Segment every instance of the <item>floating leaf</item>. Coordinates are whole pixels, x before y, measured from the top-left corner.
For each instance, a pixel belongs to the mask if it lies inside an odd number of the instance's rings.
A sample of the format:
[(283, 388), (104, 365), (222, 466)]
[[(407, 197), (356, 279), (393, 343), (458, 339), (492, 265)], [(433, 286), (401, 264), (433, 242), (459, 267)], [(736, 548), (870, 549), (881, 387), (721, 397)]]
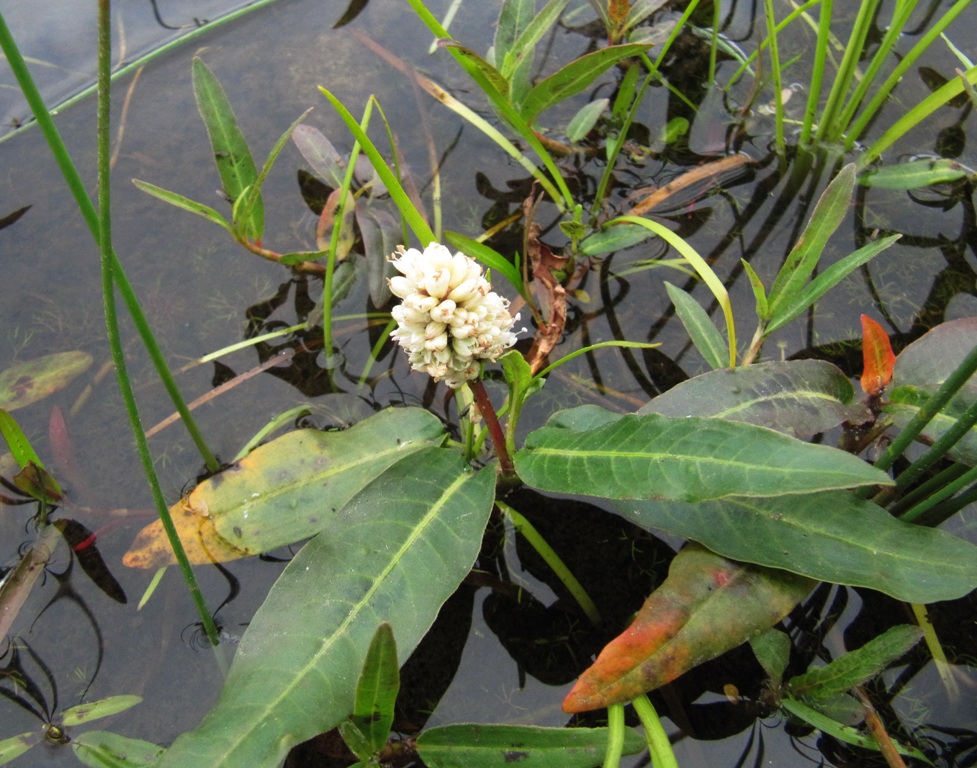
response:
[(730, 369), (715, 370), (682, 382), (638, 409), (638, 414), (655, 413), (672, 417), (698, 416), (743, 421), (798, 437), (808, 437), (828, 430), (846, 421), (861, 423), (871, 418), (868, 408), (855, 400), (855, 390), (847, 376), (834, 365), (825, 361), (799, 360), (795, 361), (761, 363)]
[(82, 724), (126, 711), (142, 701), (142, 697), (134, 695), (117, 695), (71, 707), (63, 711), (62, 723), (66, 728)]
[(146, 741), (126, 737), (115, 733), (103, 731), (87, 731), (72, 737), (71, 745), (76, 757), (84, 764), (93, 768), (147, 768), (158, 765), (166, 749)]
[(969, 593), (977, 582), (977, 547), (947, 532), (900, 521), (880, 507), (849, 492), (831, 491), (822, 493), (763, 499), (731, 498), (694, 504), (675, 502), (621, 502), (614, 505), (618, 513), (645, 530), (658, 530), (699, 542), (722, 555), (739, 560), (785, 569), (824, 581), (872, 588), (908, 602), (925, 603), (959, 598)]
[(860, 380), (861, 388), (865, 394), (876, 397), (880, 395), (891, 382), (896, 358), (887, 334), (879, 323), (866, 315), (862, 314), (861, 319), (862, 330), (863, 372)]
[(515, 458), (516, 472), (528, 484), (544, 490), (621, 499), (662, 499), (693, 502), (730, 496), (764, 497), (867, 485), (892, 484), (887, 474), (838, 449), (806, 443), (762, 427), (720, 419), (673, 418), (652, 414), (620, 416), (591, 405), (556, 413), (546, 426), (531, 433)]
[(359, 493), (336, 515), (328, 530), (312, 539), (291, 561), (252, 620), (241, 641), (219, 699), (198, 728), (179, 737), (161, 762), (168, 768), (222, 768), (278, 765), (292, 746), (337, 725), (353, 711), (355, 688), (371, 637), (380, 623), (387, 620), (396, 634), (401, 663), (410, 654), (432, 624), (440, 608), (469, 571), (478, 552), (494, 498), (495, 474), (492, 468), (473, 474), (458, 452), (432, 448), (408, 456)]
[(827, 698), (841, 694), (873, 678), (912, 649), (924, 635), (920, 626), (900, 625), (889, 629), (880, 635), (871, 639), (859, 648), (843, 655), (823, 667), (815, 667), (790, 679), (787, 684), (789, 693), (793, 698), (808, 699)]
[(946, 158), (930, 158), (913, 160), (868, 170), (862, 173), (859, 178), (859, 183), (865, 186), (879, 188), (901, 190), (911, 190), (936, 184), (953, 182), (965, 179), (973, 180), (977, 175), (974, 171), (953, 160)]
[[(400, 459), (444, 437), (443, 427), (436, 417), (420, 408), (393, 408), (380, 412), (345, 431), (296, 430), (259, 447), (239, 463), (199, 485), (170, 511), (191, 562), (197, 564), (224, 561), (257, 554), (306, 538), (331, 525), (340, 508), (358, 491)], [(123, 561), (129, 567), (156, 568), (175, 562), (160, 520), (142, 529)]]
[(96, 546), (96, 535), (76, 521), (66, 518), (60, 518), (53, 523), (62, 534), (86, 575), (110, 598), (122, 604), (128, 603), (124, 590), (109, 570)]
[[(428, 729), (419, 734), (416, 743), (418, 753), (429, 768), (507, 768), (516, 764), (521, 768), (593, 768), (601, 763), (607, 745), (609, 729), (605, 728), (549, 728), (507, 725), (455, 724)], [(623, 754), (636, 754), (645, 747), (645, 741), (637, 731), (628, 727), (625, 731)]]
[(602, 650), (594, 664), (583, 673), (563, 702), (564, 711), (572, 713), (607, 707), (611, 704), (625, 702), (672, 681), (690, 669), (735, 647), (780, 621), (816, 585), (813, 581), (793, 574), (730, 561), (696, 545), (689, 545), (674, 558), (665, 581), (645, 602), (630, 627)]
[(37, 731), (24, 733), (11, 737), (0, 740), (0, 765), (5, 765), (26, 752), (33, 746), (39, 742), (39, 737)]
[(0, 409), (11, 411), (24, 407), (40, 400), (62, 389), (74, 378), (84, 372), (91, 366), (93, 359), (91, 355), (82, 351), (69, 351), (53, 354), (20, 363), (0, 372)]

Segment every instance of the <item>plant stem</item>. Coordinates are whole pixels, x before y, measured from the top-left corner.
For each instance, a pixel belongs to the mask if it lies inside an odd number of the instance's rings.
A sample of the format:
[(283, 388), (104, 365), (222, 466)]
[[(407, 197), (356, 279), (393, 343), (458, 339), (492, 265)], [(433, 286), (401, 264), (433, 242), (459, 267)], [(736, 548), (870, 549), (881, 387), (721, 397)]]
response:
[(608, 739), (602, 768), (618, 768), (623, 751), (625, 728), (624, 708), (622, 704), (612, 704), (607, 708), (608, 730)]
[(525, 537), (527, 541), (553, 571), (581, 608), (593, 625), (598, 628), (602, 623), (602, 618), (596, 605), (583, 587), (559, 556), (530, 522), (520, 513), (504, 502), (496, 500), (495, 505), (509, 517), (517, 531)]
[(122, 347), (115, 305), (115, 284), (118, 262), (113, 256), (111, 236), (110, 159), (110, 101), (111, 35), (110, 0), (98, 0), (98, 82), (97, 121), (98, 206), (97, 229), (101, 260), (103, 304), (108, 338), (120, 390), (133, 432), (138, 452), (162, 523), (211, 643), (216, 646), (219, 641), (217, 628), (206, 605), (169, 513), (158, 479), (138, 411)]
[(513, 477), (515, 473), (514, 467), (506, 445), (505, 435), (480, 377), (470, 382), (470, 386), (480, 413), (485, 419), (487, 427), (501, 465), (503, 477)]
[[(98, 245), (100, 225), (97, 211), (43, 100), (3, 17), (0, 12), (0, 47), (33, 113), (81, 213), (94, 239)], [(114, 282), (131, 316), (142, 341), (166, 390), (210, 472), (217, 472), (219, 464), (204, 440), (167, 366), (125, 273), (111, 245), (107, 251), (112, 265)]]
[(679, 768), (668, 737), (654, 708), (646, 694), (642, 694), (631, 702), (643, 725), (654, 768)]
[(902, 454), (925, 427), (977, 370), (977, 345), (968, 354), (961, 363), (932, 396), (923, 405), (902, 431), (898, 434), (882, 455), (875, 463), (876, 467), (883, 470), (889, 469), (897, 458)]

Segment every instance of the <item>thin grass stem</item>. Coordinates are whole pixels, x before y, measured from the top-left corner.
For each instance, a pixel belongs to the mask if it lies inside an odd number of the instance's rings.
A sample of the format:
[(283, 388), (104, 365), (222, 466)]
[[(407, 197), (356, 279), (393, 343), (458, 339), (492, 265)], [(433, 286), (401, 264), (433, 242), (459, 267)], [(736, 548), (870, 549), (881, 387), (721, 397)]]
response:
[(871, 28), (871, 22), (877, 12), (878, 0), (864, 0), (861, 4), (850, 36), (826, 103), (822, 111), (816, 134), (816, 142), (835, 141), (840, 137), (841, 132), (838, 125), (838, 116), (851, 83), (857, 76), (858, 62), (864, 48), (865, 41)]
[[(915, 488), (901, 498), (894, 504), (888, 507), (891, 514), (899, 516), (919, 502), (958, 478), (968, 470), (965, 466), (955, 462)], [(884, 505), (889, 496), (887, 489), (879, 493), (873, 500), (875, 503)]]
[(122, 346), (115, 305), (115, 276), (117, 260), (113, 258), (111, 230), (110, 165), (111, 160), (110, 131), (110, 101), (111, 33), (110, 0), (98, 0), (98, 79), (97, 122), (98, 208), (98, 240), (101, 256), (102, 293), (107, 334), (121, 394), (134, 436), (138, 453), (161, 521), (208, 637), (213, 647), (219, 644), (218, 631), (200, 590), (168, 510), (156, 473), (145, 432), (142, 426)]
[(862, 134), (906, 72), (914, 65), (921, 55), (958, 15), (971, 4), (971, 0), (958, 0), (923, 36), (899, 62), (847, 131), (845, 145), (850, 149)]
[(561, 582), (593, 625), (597, 627), (601, 625), (602, 620), (598, 607), (568, 567), (534, 526), (519, 512), (504, 502), (497, 500), (496, 505), (509, 517), (515, 528), (526, 540), (540, 556)]
[[(1, 13), (0, 14), (0, 46), (35, 117), (55, 160), (96, 244), (99, 243), (99, 221), (96, 209), (62, 139)], [(209, 472), (216, 472), (220, 465), (209, 448), (176, 384), (114, 249), (109, 248), (114, 282), (162, 383), (183, 421)]]
[[(977, 482), (977, 466), (968, 470), (958, 478), (945, 486), (925, 500), (916, 505), (899, 518), (906, 522), (914, 522), (925, 514), (929, 513), (940, 505), (961, 491)], [(946, 513), (942, 508), (938, 511), (942, 515)], [(953, 510), (960, 509), (959, 504)]]
[(786, 146), (784, 130), (784, 110), (782, 77), (778, 41), (773, 4), (773, 0), (764, 0), (765, 18), (769, 56), (773, 81), (775, 113), (775, 144), (777, 153), (780, 157), (784, 157), (786, 153)]
[(809, 146), (817, 115), (823, 81), (833, 10), (832, 0), (822, 0), (819, 14), (818, 29), (813, 66), (803, 122), (798, 145), (805, 148)]

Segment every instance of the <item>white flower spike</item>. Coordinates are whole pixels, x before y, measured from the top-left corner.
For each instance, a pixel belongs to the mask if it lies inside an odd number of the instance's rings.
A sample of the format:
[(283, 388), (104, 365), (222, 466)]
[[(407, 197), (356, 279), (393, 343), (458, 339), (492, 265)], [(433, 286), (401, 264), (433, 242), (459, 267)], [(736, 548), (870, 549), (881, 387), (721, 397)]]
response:
[(413, 370), (428, 372), (436, 381), (444, 380), (448, 387), (455, 389), (478, 376), (480, 361), (494, 361), (517, 341), (511, 329), (518, 315), (514, 318), (508, 313), (508, 301), (492, 291), (478, 263), (462, 253), (452, 254), (443, 244), (431, 243), (422, 251), (400, 247), (390, 260), (401, 274), (389, 280), (392, 293), (403, 301), (391, 311), (399, 326), (391, 335), (407, 352)]

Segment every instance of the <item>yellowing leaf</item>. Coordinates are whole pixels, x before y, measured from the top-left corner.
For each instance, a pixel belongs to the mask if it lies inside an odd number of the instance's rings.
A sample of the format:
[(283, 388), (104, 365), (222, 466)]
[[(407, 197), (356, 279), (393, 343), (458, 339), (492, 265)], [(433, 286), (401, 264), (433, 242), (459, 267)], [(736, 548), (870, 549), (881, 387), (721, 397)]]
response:
[[(343, 432), (296, 430), (257, 448), (237, 464), (202, 483), (171, 509), (172, 518), (192, 564), (227, 561), (264, 552), (308, 537), (327, 527), (332, 516), (358, 491), (404, 457), (444, 439), (443, 427), (437, 418), (420, 408), (389, 408), (370, 417)], [(131, 567), (154, 569), (175, 562), (160, 520), (143, 528), (122, 562)]]
[(48, 355), (21, 363), (0, 372), (0, 408), (10, 411), (27, 406), (63, 388), (75, 377), (89, 368), (93, 360), (91, 355), (83, 351), (75, 350)]

